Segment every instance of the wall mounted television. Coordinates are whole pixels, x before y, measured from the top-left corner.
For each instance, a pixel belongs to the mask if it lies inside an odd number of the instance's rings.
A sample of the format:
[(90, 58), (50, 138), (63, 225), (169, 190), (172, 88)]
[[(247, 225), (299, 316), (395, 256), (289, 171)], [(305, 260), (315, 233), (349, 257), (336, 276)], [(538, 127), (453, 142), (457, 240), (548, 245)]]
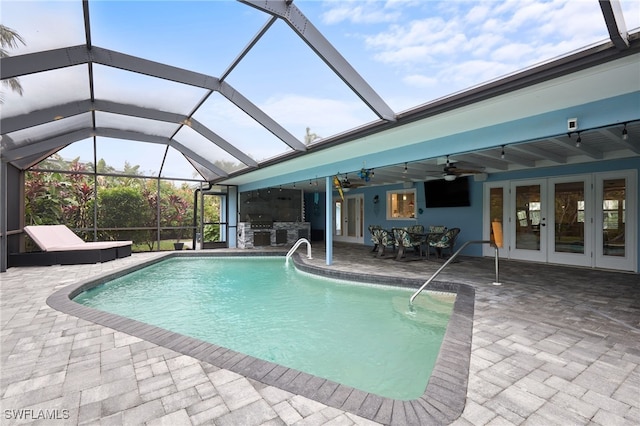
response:
[(447, 181), (443, 179), (427, 181), (424, 182), (426, 208), (449, 207), (465, 207), (471, 205), (470, 198), (470, 181), (468, 176), (461, 176), (452, 181)]

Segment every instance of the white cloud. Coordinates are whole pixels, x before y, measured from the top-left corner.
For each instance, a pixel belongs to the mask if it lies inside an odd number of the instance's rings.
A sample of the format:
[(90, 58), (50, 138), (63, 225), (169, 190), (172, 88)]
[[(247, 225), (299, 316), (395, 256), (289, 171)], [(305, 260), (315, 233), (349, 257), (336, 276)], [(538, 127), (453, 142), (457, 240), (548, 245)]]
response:
[(475, 58), (486, 57), (501, 44), (504, 43), (504, 37), (498, 34), (488, 33), (480, 33), (480, 34), (470, 39), (469, 40), (466, 48), (471, 55)]
[(411, 74), (413, 75), (408, 75), (403, 78), (403, 81), (408, 85), (412, 87), (421, 88), (433, 88), (439, 84), (439, 79), (420, 74)]
[[(404, 9), (403, 24), (391, 23), (384, 30), (362, 36), (367, 51), (372, 51), (371, 59), (393, 68), (399, 80), (406, 88), (423, 88), (437, 96), (465, 89), (570, 52), (606, 38), (607, 34), (601, 11), (597, 3), (577, 0), (554, 0), (542, 2), (535, 0), (512, 0), (499, 2), (489, 1), (466, 1), (424, 2), (420, 13), (411, 14), (407, 13), (418, 9)], [(426, 99), (419, 99), (417, 103), (422, 103)], [(426, 94), (417, 92), (417, 96)]]
[(512, 66), (501, 62), (484, 60), (472, 60), (449, 65), (439, 73), (438, 77), (441, 84), (447, 86), (451, 85), (454, 87), (463, 88), (470, 87), (481, 82), (488, 81), (498, 76), (501, 76), (513, 71)]
[(409, 3), (404, 1), (391, 1), (382, 8), (380, 6), (381, 2), (373, 0), (367, 0), (365, 1), (327, 2), (329, 9), (322, 14), (322, 19), (325, 24), (332, 25), (346, 21), (358, 24), (370, 24), (390, 22), (395, 22), (400, 18), (401, 12), (397, 10), (399, 6)]
[(391, 26), (388, 31), (376, 34), (366, 38), (365, 42), (368, 48), (379, 52), (374, 56), (381, 62), (403, 64), (418, 62), (431, 62), (433, 55), (455, 52), (466, 42), (465, 34), (460, 33), (455, 22), (446, 22), (438, 17), (421, 20), (415, 20), (405, 26), (395, 25)]
[(323, 137), (329, 136), (374, 120), (375, 118), (368, 108), (360, 101), (343, 101), (325, 98), (310, 97), (296, 94), (284, 94), (266, 100), (260, 107), (264, 111), (274, 118), (301, 140), (305, 132), (306, 127), (310, 127), (313, 132)]
[(535, 55), (535, 49), (530, 45), (523, 43), (510, 43), (493, 50), (489, 55), (492, 60), (501, 63), (520, 63)]

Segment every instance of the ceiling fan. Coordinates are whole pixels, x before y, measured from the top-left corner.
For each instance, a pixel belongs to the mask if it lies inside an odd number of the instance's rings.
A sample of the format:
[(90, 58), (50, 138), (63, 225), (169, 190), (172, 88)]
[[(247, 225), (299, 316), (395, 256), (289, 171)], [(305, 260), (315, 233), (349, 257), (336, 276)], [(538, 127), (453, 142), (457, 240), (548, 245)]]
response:
[(348, 175), (345, 173), (343, 180), (340, 182), (343, 189), (344, 190), (348, 191), (350, 189), (354, 188), (354, 189), (365, 185), (364, 183), (356, 182), (352, 182), (348, 179)]
[(447, 181), (451, 181), (455, 180), (458, 176), (474, 174), (479, 174), (484, 173), (484, 171), (475, 169), (467, 168), (458, 168), (455, 163), (452, 163), (449, 158), (449, 154), (446, 157), (446, 163), (444, 166), (442, 173), (442, 177)]

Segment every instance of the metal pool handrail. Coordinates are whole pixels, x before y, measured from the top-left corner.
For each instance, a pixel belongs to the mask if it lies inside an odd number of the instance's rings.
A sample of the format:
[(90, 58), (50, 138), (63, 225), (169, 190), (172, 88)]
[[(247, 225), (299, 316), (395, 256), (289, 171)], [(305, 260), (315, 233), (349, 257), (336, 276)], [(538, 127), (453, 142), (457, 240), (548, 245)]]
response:
[(288, 260), (301, 244), (306, 243), (307, 245), (307, 257), (308, 259), (312, 259), (311, 248), (311, 243), (305, 238), (300, 238), (293, 246), (289, 251), (286, 256), (286, 261), (289, 261)]
[(466, 241), (439, 269), (412, 295), (410, 299), (410, 307), (414, 306), (413, 305), (413, 301), (422, 290), (435, 279), (435, 277), (449, 265), (465, 247), (469, 245), (474, 243), (481, 244), (487, 243), (493, 245), (495, 249), (495, 280), (494, 285), (500, 285), (499, 280), (498, 263), (499, 255), (498, 251), (498, 247), (491, 242), (493, 241), (483, 240)]

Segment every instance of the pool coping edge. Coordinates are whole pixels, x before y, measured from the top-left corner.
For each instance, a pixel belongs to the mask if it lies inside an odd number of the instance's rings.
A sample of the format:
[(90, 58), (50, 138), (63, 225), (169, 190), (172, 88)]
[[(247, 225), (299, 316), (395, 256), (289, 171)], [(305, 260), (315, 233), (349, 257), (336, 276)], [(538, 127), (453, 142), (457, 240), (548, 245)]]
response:
[[(369, 393), (306, 373), (247, 355), (213, 344), (141, 322), (81, 305), (71, 300), (79, 293), (134, 271), (173, 257), (228, 256), (284, 256), (284, 253), (253, 251), (249, 253), (228, 252), (220, 253), (169, 253), (114, 271), (68, 285), (54, 292), (45, 300), (48, 306), (62, 312), (130, 335), (258, 381), (380, 423), (392, 425), (421, 424), (450, 424), (460, 416), (465, 406), (469, 375), (475, 296), (475, 289), (469, 284), (435, 281), (430, 284), (429, 290), (457, 293), (453, 310), (432, 372), (422, 397), (409, 401), (392, 399)], [(422, 280), (399, 277), (361, 274), (333, 270), (306, 263), (297, 253), (292, 258), (297, 269), (313, 274), (359, 282), (376, 283), (407, 288), (416, 288), (423, 284)]]

